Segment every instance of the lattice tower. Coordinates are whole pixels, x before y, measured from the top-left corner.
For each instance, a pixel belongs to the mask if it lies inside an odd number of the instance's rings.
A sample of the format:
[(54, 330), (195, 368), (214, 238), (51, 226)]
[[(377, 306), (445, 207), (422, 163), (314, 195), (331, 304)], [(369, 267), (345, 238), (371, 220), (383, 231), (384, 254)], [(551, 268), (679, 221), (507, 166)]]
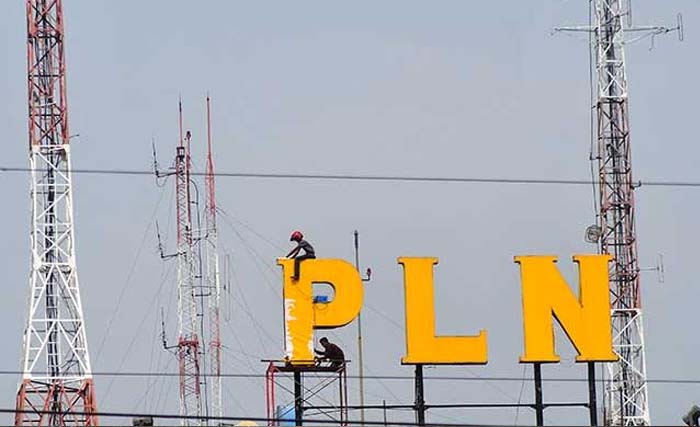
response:
[(61, 0), (28, 0), (26, 4), (27, 24), (29, 158), (31, 171), (31, 265), (28, 315), (23, 344), (22, 379), (17, 396), (15, 425), (80, 425), (90, 426), (97, 425), (96, 404), (75, 257), (73, 206), (67, 100), (63, 10)]
[(613, 255), (613, 260), (609, 270), (612, 311), (613, 347), (621, 360), (606, 365), (604, 411), (606, 425), (650, 425), (642, 310), (640, 294), (640, 271), (638, 259), (629, 123), (628, 94), (624, 45), (624, 26), (627, 13), (622, 0), (595, 0), (593, 9), (595, 70), (597, 78), (596, 93), (596, 124), (597, 152), (595, 157), (599, 174), (599, 225), (602, 230), (599, 249), (601, 253)]
[(180, 385), (179, 393), (180, 397), (180, 416), (193, 418), (181, 418), (181, 425), (201, 425), (201, 420), (197, 418), (201, 416), (202, 412), (200, 378), (200, 354), (199, 319), (196, 304), (198, 290), (195, 282), (197, 259), (193, 249), (193, 230), (192, 226), (190, 173), (191, 167), (190, 149), (191, 135), (189, 130), (183, 138), (182, 115), (182, 106), (180, 102), (180, 140), (176, 149), (175, 170), (176, 195), (177, 239), (177, 279), (178, 301), (178, 327), (179, 333), (177, 349)]

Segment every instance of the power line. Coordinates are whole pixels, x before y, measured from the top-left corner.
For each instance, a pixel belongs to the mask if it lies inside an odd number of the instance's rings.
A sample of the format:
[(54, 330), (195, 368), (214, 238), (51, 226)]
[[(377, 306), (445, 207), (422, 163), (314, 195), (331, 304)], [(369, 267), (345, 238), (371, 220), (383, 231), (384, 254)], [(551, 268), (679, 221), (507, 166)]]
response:
[[(492, 381), (515, 382), (520, 382), (524, 379), (520, 377), (499, 376), (485, 377), (481, 376), (477, 377), (465, 376), (425, 376), (423, 380), (450, 381)], [(92, 372), (92, 376), (119, 377), (176, 377), (180, 374), (176, 372)], [(648, 379), (647, 382), (661, 384), (700, 384), (700, 379), (665, 379)], [(413, 381), (415, 377), (404, 375), (365, 375), (364, 379), (383, 380), (408, 380)], [(265, 378), (266, 374), (246, 373), (221, 373), (221, 377), (234, 378)], [(543, 378), (543, 382), (588, 382), (588, 378)], [(0, 376), (15, 375), (21, 375), (25, 373), (20, 371), (2, 370)], [(347, 375), (347, 378), (357, 379), (358, 375)], [(201, 377), (212, 376), (212, 374), (199, 373)], [(603, 380), (595, 380), (601, 382)]]
[[(273, 422), (285, 421), (280, 419), (261, 417), (231, 416), (214, 417), (212, 416), (184, 416), (173, 414), (160, 414), (128, 412), (83, 412), (71, 411), (70, 415), (79, 416), (88, 416), (107, 417), (124, 418), (139, 417), (141, 418), (150, 417), (154, 419), (171, 419), (182, 420), (186, 419), (197, 420), (243, 421), (251, 421), (268, 423)], [(6, 413), (11, 414), (24, 413), (48, 415), (65, 415), (65, 413), (59, 411), (35, 410), (19, 410), (4, 408), (0, 408), (0, 413)], [(371, 421), (365, 421), (361, 424), (372, 426), (420, 426), (419, 424), (411, 422)], [(488, 427), (488, 425), (483, 423), (475, 424), (465, 424), (461, 423), (457, 424), (439, 423), (440, 424), (426, 423), (421, 425), (427, 427), (470, 427), (483, 426)], [(337, 425), (339, 421), (332, 419), (305, 419), (303, 420), (310, 425), (330, 424)], [(360, 421), (349, 421), (347, 425), (360, 425)]]
[[(309, 173), (305, 174), (283, 173), (233, 172), (217, 172), (213, 176), (233, 178), (313, 180), (344, 181), (403, 182), (494, 184), (552, 185), (584, 185), (599, 184), (601, 182), (581, 179), (514, 178), (492, 177), (449, 177), (427, 176), (383, 175), (335, 174), (317, 174)], [(152, 176), (152, 171), (145, 170), (81, 168), (83, 169), (71, 169), (74, 174)], [(674, 181), (652, 180), (646, 181), (638, 180), (631, 183), (633, 187), (651, 186), (656, 187), (681, 187), (700, 188), (700, 181)], [(30, 168), (20, 167), (0, 166), (0, 172), (30, 172)], [(191, 172), (191, 176), (204, 176), (203, 172)]]
[(163, 188), (157, 202), (150, 219), (141, 239), (141, 241), (131, 266), (126, 276), (125, 282), (121, 287), (121, 291), (118, 297), (106, 329), (106, 333), (104, 333), (94, 360), (95, 364), (99, 359), (112, 327), (120, 308), (122, 302), (127, 290), (131, 284), (138, 263), (141, 258), (141, 254), (146, 242), (149, 232), (156, 221), (155, 219), (165, 194), (165, 188)]

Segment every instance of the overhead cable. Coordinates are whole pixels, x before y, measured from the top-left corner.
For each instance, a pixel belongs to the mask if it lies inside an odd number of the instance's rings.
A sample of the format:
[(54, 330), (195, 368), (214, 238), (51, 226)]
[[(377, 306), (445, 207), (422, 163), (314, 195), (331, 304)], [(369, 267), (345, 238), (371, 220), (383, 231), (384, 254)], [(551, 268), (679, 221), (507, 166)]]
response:
[[(473, 376), (425, 376), (424, 380), (428, 381), (432, 380), (439, 381), (491, 381), (520, 382), (524, 379), (520, 376), (516, 377), (504, 376), (479, 377)], [(92, 376), (119, 377), (175, 377), (179, 376), (179, 372), (92, 372)], [(647, 383), (668, 384), (700, 384), (700, 379), (680, 379), (660, 378), (658, 379), (648, 379)], [(378, 380), (414, 380), (414, 376), (404, 375), (365, 375), (364, 378)], [(263, 373), (222, 373), (221, 376), (228, 378), (264, 378), (267, 376)], [(564, 378), (543, 378), (542, 381), (547, 382), (588, 382), (588, 378)], [(9, 370), (0, 370), (0, 376), (15, 375), (22, 375), (24, 372)], [(358, 375), (347, 375), (347, 378), (356, 379)], [(212, 376), (213, 374), (200, 373), (202, 377)], [(601, 382), (604, 380), (600, 379), (595, 381)]]
[[(263, 423), (283, 421), (278, 419), (262, 417), (238, 416), (224, 416), (220, 417), (206, 416), (185, 416), (174, 414), (161, 414), (147, 413), (125, 412), (109, 412), (105, 411), (87, 412), (83, 412), (71, 411), (71, 415), (80, 416), (85, 416), (89, 415), (101, 417), (129, 418), (133, 417), (135, 418), (172, 419), (183, 420), (187, 419), (198, 420), (243, 421), (265, 422)], [(21, 413), (52, 415), (65, 415), (65, 413), (60, 411), (36, 410), (18, 410), (6, 408), (0, 408), (0, 413), (16, 414)], [(371, 421), (365, 421), (361, 424), (372, 426), (418, 426), (418, 424), (413, 422)], [(464, 427), (489, 426), (486, 424), (467, 424), (461, 423), (457, 424), (443, 423), (435, 424), (429, 423), (419, 425), (429, 427)], [(339, 420), (329, 419), (309, 419), (305, 418), (304, 421), (310, 425), (337, 425)], [(360, 425), (360, 421), (348, 421), (347, 425)]]
[[(451, 177), (429, 176), (385, 175), (339, 174), (293, 173), (229, 172), (218, 172), (213, 175), (218, 177), (260, 179), (322, 180), (338, 181), (411, 182), (437, 183), (504, 184), (547, 185), (583, 185), (600, 184), (601, 182), (588, 179), (565, 179), (531, 178), (481, 177)], [(81, 169), (71, 169), (72, 173), (79, 174), (108, 175), (131, 175), (142, 176), (153, 175), (153, 171), (130, 169), (103, 169), (83, 168)], [(647, 186), (660, 187), (695, 187), (700, 188), (700, 181), (690, 181), (638, 180), (629, 184), (635, 187)], [(22, 167), (16, 167), (0, 166), (0, 172), (30, 172), (30, 168)], [(191, 176), (204, 176), (203, 172), (191, 172)]]

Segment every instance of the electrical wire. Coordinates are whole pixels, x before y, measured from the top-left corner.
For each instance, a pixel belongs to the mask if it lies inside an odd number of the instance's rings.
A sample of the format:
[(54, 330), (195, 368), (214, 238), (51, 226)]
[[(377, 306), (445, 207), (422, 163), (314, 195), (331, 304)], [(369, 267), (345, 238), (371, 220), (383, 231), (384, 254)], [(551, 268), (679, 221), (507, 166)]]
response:
[[(159, 380), (158, 378), (144, 377), (144, 390), (146, 390), (142, 397), (137, 402), (133, 409), (134, 411), (141, 410), (145, 410), (149, 407), (148, 402), (152, 388), (152, 384)], [(151, 349), (149, 357), (148, 371), (153, 371), (154, 369), (153, 364), (156, 351), (157, 345), (150, 345)], [(159, 336), (158, 323), (157, 321), (153, 323), (153, 333), (152, 331), (153, 342), (158, 342)], [(156, 369), (160, 372), (160, 360), (163, 352), (158, 351), (158, 360), (156, 363)], [(137, 406), (140, 403), (142, 407)]]
[[(284, 252), (285, 250), (273, 242), (272, 239), (266, 237), (241, 220), (219, 208), (217, 210), (226, 217), (224, 219), (243, 242), (243, 237), (233, 224), (227, 221), (230, 220), (235, 221), (241, 225), (257, 237), (275, 249)], [(383, 388), (398, 401), (398, 397), (393, 392), (383, 381), (379, 380), (378, 381)], [(251, 245), (244, 241), (246, 247), (252, 255)], [(276, 274), (274, 270), (269, 269), (271, 274)], [(335, 336), (334, 331), (330, 331), (331, 335)], [(257, 252), (254, 254), (261, 258)], [(249, 313), (249, 309), (243, 308)], [(261, 263), (265, 262), (261, 259)], [(380, 315), (382, 313), (377, 310)], [(245, 298), (243, 294), (241, 297)]]
[[(146, 381), (144, 388), (144, 391), (142, 395), (136, 395), (134, 403), (132, 406), (134, 408), (133, 411), (138, 411), (140, 406), (145, 411), (149, 406), (147, 401), (149, 395), (152, 391), (152, 387), (159, 381), (161, 377), (143, 377)], [(166, 360), (166, 372), (169, 365)], [(163, 354), (160, 351), (159, 354)], [(168, 358), (171, 360), (173, 358)]]
[[(599, 194), (597, 186), (595, 182), (596, 178), (594, 156), (596, 139), (594, 136), (596, 133), (596, 116), (594, 112), (597, 112), (597, 102), (593, 102), (596, 98), (595, 93), (597, 86), (594, 82), (594, 75), (593, 66), (594, 62), (593, 53), (593, 37), (592, 32), (588, 31), (588, 43), (589, 65), (588, 69), (589, 85), (590, 119), (589, 140), (590, 138), (589, 157), (589, 164), (591, 177), (592, 197), (594, 218), (598, 218), (599, 211), (597, 199)], [(593, 4), (592, 0), (589, 0), (588, 15), (588, 23), (590, 29), (592, 26)]]
[[(234, 303), (240, 307), (245, 313), (256, 330), (258, 339), (265, 352), (269, 352), (267, 345), (262, 341), (261, 337), (263, 334), (273, 343), (277, 342), (267, 330), (256, 318), (251, 309), (244, 292), (239, 286), (237, 289), (240, 296), (240, 301), (237, 299), (233, 299)], [(275, 290), (273, 285), (265, 275), (258, 263), (263, 261), (259, 261), (256, 257), (255, 253), (249, 245), (231, 224), (226, 222), (228, 220), (224, 219), (224, 222), (234, 230), (241, 241), (248, 254), (252, 259), (254, 264), (262, 276), (265, 283), (272, 293), (277, 297), (279, 296)], [(224, 323), (231, 328), (230, 323), (228, 321)], [(235, 269), (233, 273), (235, 277)]]
[[(233, 217), (227, 214), (222, 209), (221, 212), (228, 218), (224, 218), (225, 221), (244, 243), (249, 252), (253, 253), (261, 260), (260, 262), (267, 267), (262, 258), (256, 251), (250, 251), (252, 249), (232, 223), (226, 219), (234, 219)], [(272, 242), (272, 241), (250, 227), (239, 221), (237, 221), (246, 227), (250, 231), (254, 233), (257, 237), (274, 247), (280, 248)], [(366, 306), (374, 312), (387, 319), (395, 326), (399, 329), (402, 327), (395, 321), (389, 318), (382, 313), (371, 306), (366, 304)], [(376, 377), (375, 379), (379, 382), (380, 386), (384, 388), (391, 396), (398, 400), (398, 398), (388, 386), (383, 382), (381, 378)], [(489, 385), (508, 398), (512, 400), (513, 398), (500, 388), (492, 384)], [(272, 269), (268, 267), (272, 274), (276, 274)], [(331, 335), (336, 336), (332, 331), (330, 331)], [(479, 376), (478, 375), (472, 372), (474, 375)], [(369, 372), (369, 367), (366, 367)]]
[(281, 300), (281, 296), (277, 291), (274, 285), (269, 280), (260, 267), (261, 265), (265, 268), (274, 276), (277, 274), (267, 263), (264, 257), (257, 252), (253, 248), (226, 216), (222, 216), (225, 225), (229, 226), (238, 238), (246, 251), (254, 262), (254, 264), (265, 280), (264, 281), (268, 288), (275, 298)]
[[(522, 178), (488, 177), (450, 177), (428, 176), (384, 175), (334, 174), (312, 174), (241, 172), (217, 172), (213, 176), (235, 178), (270, 179), (359, 181), (413, 182), (436, 183), (506, 184), (547, 185), (591, 185), (591, 180), (577, 179)], [(675, 181), (653, 180), (646, 181), (639, 180), (627, 183), (636, 187), (646, 186), (661, 187), (679, 187), (700, 188), (700, 181)], [(80, 174), (113, 175), (152, 175), (153, 172), (145, 170), (109, 169), (72, 169), (71, 173)], [(0, 172), (31, 172), (31, 168), (19, 167), (0, 166)], [(191, 176), (205, 176), (204, 172), (191, 172)], [(599, 180), (594, 180), (592, 184), (601, 184)]]
[(128, 272), (124, 283), (121, 287), (121, 291), (117, 299), (117, 302), (112, 312), (96, 354), (94, 361), (97, 364), (112, 327), (121, 306), (121, 304), (126, 293), (132, 283), (132, 279), (137, 266), (148, 235), (155, 222), (155, 218), (165, 194), (165, 188), (163, 188), (160, 194), (150, 219), (145, 229), (134, 259)]
[[(264, 236), (242, 221), (230, 215), (221, 209), (217, 209), (225, 216), (224, 220), (228, 219), (235, 221), (240, 224), (257, 237), (272, 247), (281, 251), (286, 251), (271, 240), (271, 239)], [(384, 388), (392, 397), (398, 401), (399, 399), (393, 391), (380, 379), (378, 379), (380, 386)], [(367, 307), (387, 319), (400, 329), (401, 328), (399, 324), (381, 313), (381, 311), (374, 309), (371, 305), (367, 305)], [(242, 240), (244, 239), (232, 223), (227, 223)], [(329, 331), (331, 335), (336, 336), (333, 331)], [(276, 273), (271, 269), (271, 275)], [(260, 256), (256, 251), (256, 255), (260, 258)], [(371, 372), (371, 371), (367, 365), (367, 370)], [(265, 263), (264, 262), (261, 258), (261, 263)]]
[(281, 252), (286, 252), (286, 249), (275, 243), (270, 239), (264, 236), (258, 232), (249, 225), (243, 221), (233, 215), (228, 213), (219, 207), (217, 207), (217, 212), (220, 213), (234, 221), (238, 223), (249, 231), (256, 236), (269, 245), (273, 248)]
[(241, 411), (241, 412), (245, 411), (245, 409), (241, 403), (236, 398), (231, 391), (229, 387), (223, 387), (222, 385), (222, 388), (227, 395), (227, 396), (231, 402), (232, 401)]
[[(173, 376), (169, 376), (167, 377), (163, 377), (157, 378), (154, 384), (154, 389), (159, 387), (159, 391), (156, 395), (156, 401), (153, 407), (156, 411), (163, 411), (168, 400), (167, 394), (171, 389), (170, 384), (175, 377)], [(165, 367), (166, 371), (170, 371), (170, 367), (173, 362), (174, 364), (175, 358), (173, 357), (166, 357), (165, 360)], [(157, 382), (160, 381), (160, 384)]]
[[(172, 266), (165, 272), (156, 292), (150, 302), (147, 310), (136, 329), (138, 332), (133, 335), (131, 340), (129, 343), (117, 368), (117, 373), (126, 361), (134, 344), (139, 336), (139, 332), (143, 331), (143, 326), (148, 317), (153, 311), (153, 307), (158, 298), (159, 297), (164, 285), (173, 269)], [(109, 383), (105, 392), (108, 395), (114, 382), (115, 375)]]
[[(518, 405), (522, 403), (522, 398), (524, 390), (525, 385), (525, 381), (526, 371), (527, 365), (523, 365), (522, 380), (518, 398), (517, 403)], [(516, 426), (518, 422), (519, 418), (520, 410), (520, 406), (519, 406), (517, 407), (516, 408), (515, 417), (513, 425)]]
[[(150, 417), (154, 419), (195, 420), (246, 421), (265, 422), (263, 423), (285, 421), (272, 418), (261, 417), (231, 416), (216, 417), (212, 416), (184, 416), (175, 414), (159, 413), (114, 412), (105, 411), (87, 412), (70, 411), (71, 414), (77, 416), (88, 416), (124, 418), (140, 417), (141, 418)], [(410, 426), (408, 427), (420, 426), (414, 422), (368, 421), (363, 422), (351, 420), (347, 425), (392, 426)], [(20, 410), (5, 408), (0, 408), (0, 413), (16, 414), (21, 413), (26, 414), (63, 415), (66, 413), (62, 412), (39, 410)], [(497, 425), (489, 425), (481, 423), (477, 424), (447, 424), (443, 423), (437, 424), (430, 423), (420, 424), (426, 427), (474, 427), (479, 426), (488, 427)], [(328, 425), (338, 425), (338, 420), (316, 419), (303, 419), (309, 425), (321, 424)]]
[[(523, 377), (517, 376), (437, 376), (424, 376), (424, 381), (488, 381), (521, 382)], [(90, 373), (94, 377), (102, 376), (107, 377), (140, 377), (147, 376), (170, 377), (178, 377), (180, 373), (174, 372), (110, 372), (100, 371)], [(700, 379), (686, 379), (659, 378), (655, 379), (647, 379), (646, 383), (663, 384), (675, 384), (700, 385)], [(364, 379), (379, 380), (414, 381), (415, 377), (407, 375), (365, 375)], [(219, 376), (231, 378), (264, 378), (266, 374), (244, 373), (223, 373)], [(588, 382), (588, 378), (583, 378), (561, 377), (562, 378), (542, 378), (542, 382), (558, 382), (562, 383), (573, 382)], [(0, 370), (0, 376), (15, 375), (23, 375), (25, 372), (14, 370)], [(212, 376), (215, 374), (201, 373), (200, 376), (205, 377)], [(360, 377), (356, 375), (347, 375), (347, 378), (355, 379)], [(602, 383), (606, 381), (600, 378), (596, 378), (596, 382)]]
[[(502, 389), (494, 384), (487, 382), (485, 383), (501, 394), (511, 400), (515, 399), (507, 393)], [(365, 302), (365, 307), (369, 308), (372, 311), (378, 314), (383, 318), (388, 319), (388, 317), (381, 313), (381, 311), (373, 308), (372, 306)], [(403, 328), (395, 321), (389, 319), (389, 323), (396, 327), (397, 329), (402, 330)], [(468, 372), (476, 377), (480, 377), (474, 371), (467, 367), (465, 368)]]

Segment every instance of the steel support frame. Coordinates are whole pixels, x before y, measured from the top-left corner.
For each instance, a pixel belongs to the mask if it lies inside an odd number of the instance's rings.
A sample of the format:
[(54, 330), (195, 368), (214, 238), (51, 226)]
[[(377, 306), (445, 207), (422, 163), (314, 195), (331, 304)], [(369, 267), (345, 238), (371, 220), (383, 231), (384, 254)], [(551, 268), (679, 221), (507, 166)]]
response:
[(423, 364), (416, 364), (414, 374), (414, 401), (415, 421), (418, 426), (424, 426), (426, 421), (425, 420), (426, 410), (424, 390)]
[(265, 381), (266, 403), (266, 415), (268, 422), (268, 426), (272, 426), (276, 424), (273, 420), (277, 418), (276, 408), (275, 389), (275, 376), (276, 368), (273, 362), (270, 362), (266, 371)]
[(624, 22), (628, 12), (624, 0), (595, 0), (593, 9), (595, 22), (594, 41), (595, 68), (597, 77), (596, 96), (597, 151), (596, 157), (599, 175), (599, 224), (601, 228), (600, 252), (614, 256), (609, 271), (612, 312), (613, 347), (621, 360), (606, 365), (604, 394), (605, 420), (606, 425), (650, 425), (642, 310), (641, 305), (635, 217), (634, 190), (631, 160), (627, 82), (624, 47)]
[(597, 396), (596, 386), (595, 371), (595, 362), (587, 362), (587, 372), (589, 401), (588, 405), (589, 411), (589, 421), (591, 426), (594, 427), (598, 426), (598, 416), (597, 409), (598, 411)]
[(533, 374), (535, 397), (535, 401), (534, 408), (536, 415), (536, 426), (544, 426), (544, 411), (546, 406), (543, 401), (543, 389), (541, 369), (542, 363), (533, 363)]
[(61, 0), (27, 0), (28, 117), (29, 157), (31, 173), (31, 266), (27, 321), (23, 339), (22, 378), (16, 400), (15, 425), (97, 425), (96, 406), (81, 298), (76, 270), (71, 171), (66, 84), (63, 11)]

